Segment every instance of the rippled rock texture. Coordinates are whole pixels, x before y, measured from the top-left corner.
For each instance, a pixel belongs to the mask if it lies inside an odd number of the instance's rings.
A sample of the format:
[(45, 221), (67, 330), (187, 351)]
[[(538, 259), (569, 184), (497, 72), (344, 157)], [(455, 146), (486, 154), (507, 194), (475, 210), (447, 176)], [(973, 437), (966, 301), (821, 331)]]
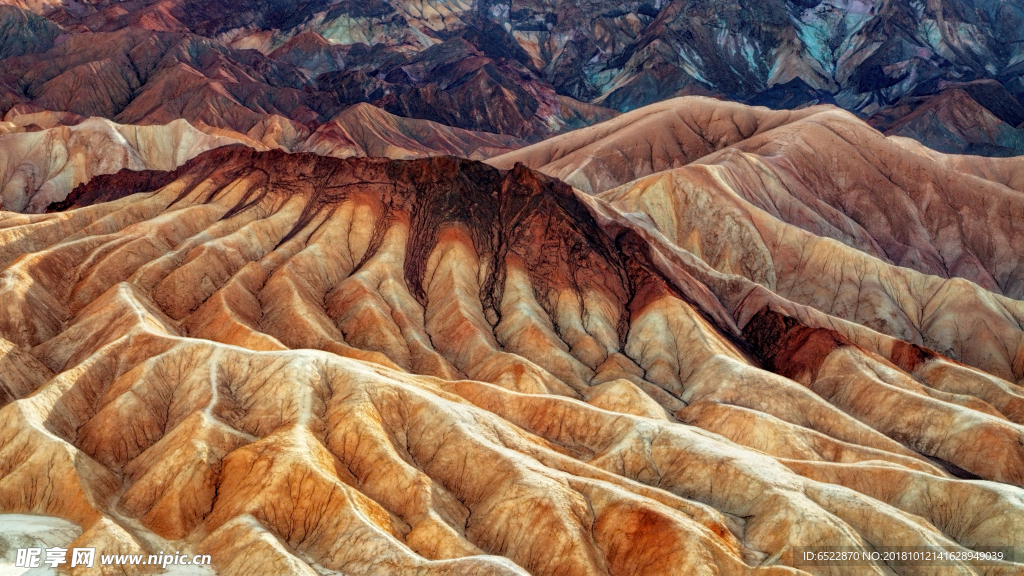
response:
[[(0, 42), (0, 115), (8, 116), (48, 110), (103, 117), (125, 124), (163, 124), (177, 119), (247, 133), (274, 117), (285, 118), (299, 129), (315, 130), (355, 104), (368, 103), (403, 117), (444, 123), (449, 126), (532, 141), (613, 116), (616, 112), (560, 95), (536, 73), (514, 60), (478, 49), (459, 36), (413, 52), (391, 49), (385, 42), (377, 45), (331, 43), (315, 32), (300, 34), (268, 54), (232, 45), (196, 24), (191, 28), (148, 20), (121, 25), (61, 28), (52, 21), (23, 10), (0, 5), (0, 30), (16, 30)], [(150, 14), (140, 3), (122, 3), (115, 8), (122, 15)]]
[(90, 180), (93, 176), (114, 173), (122, 169), (139, 170), (172, 170), (201, 153), (220, 146), (241, 143), (244, 138), (240, 135), (229, 136), (203, 133), (183, 120), (177, 120), (165, 126), (131, 126), (119, 125), (100, 118), (94, 118), (72, 126), (57, 126), (45, 130), (10, 134), (0, 138), (0, 209), (19, 212), (43, 212), (50, 203), (64, 200), (73, 188)]
[(246, 134), (198, 123), (194, 126), (180, 119), (165, 125), (120, 125), (101, 118), (84, 119), (69, 113), (41, 112), (11, 116), (12, 122), (0, 123), (0, 141), (0, 209), (18, 212), (37, 213), (45, 211), (49, 204), (63, 202), (74, 188), (95, 176), (111, 174), (122, 170), (172, 170), (201, 153), (220, 146), (242, 144), (261, 150), (305, 151), (338, 158), (375, 157), (406, 159), (445, 155), (483, 159), (525, 146), (524, 141), (512, 137), (464, 130), (429, 121), (397, 117), (369, 104), (356, 104), (312, 132), (284, 117), (273, 115), (256, 125)]
[[(704, 181), (664, 172), (594, 198), (517, 163), (507, 170), (449, 157), (415, 160), (339, 159), (230, 146), (204, 153), (173, 172), (127, 172), (94, 178), (47, 215), (0, 214), (0, 512), (59, 516), (84, 528), (72, 545), (140, 553), (170, 546), (212, 555), (219, 574), (313, 573), (324, 568), (350, 574), (763, 574), (831, 573), (827, 567), (794, 568), (798, 546), (1024, 546), (1024, 397), (1021, 393), (1024, 305), (965, 280), (927, 276), (793, 226), (740, 198), (723, 169), (703, 164)], [(929, 574), (1017, 574), (1024, 565), (928, 567)], [(887, 566), (842, 567), (843, 574), (889, 574)]]
[[(490, 159), (491, 164), (506, 169), (518, 162), (566, 181), (579, 189), (596, 194), (628, 210), (648, 213), (665, 236), (725, 271), (743, 275), (776, 290), (783, 274), (797, 274), (788, 284), (803, 290), (806, 245), (827, 237), (853, 249), (852, 258), (871, 257), (932, 276), (965, 278), (989, 291), (1018, 299), (1024, 297), (1024, 237), (1019, 223), (1024, 212), (1024, 187), (1019, 160), (943, 155), (905, 138), (883, 136), (850, 114), (827, 105), (794, 111), (777, 111), (692, 97), (658, 103), (607, 122)], [(778, 239), (738, 242), (722, 230), (737, 230), (761, 221), (777, 230)], [(760, 240), (774, 235), (757, 223), (742, 236)], [(901, 319), (903, 339), (917, 331)], [(793, 225), (811, 234), (792, 236)], [(904, 289), (893, 285), (886, 290), (895, 295)], [(842, 277), (849, 271), (837, 266), (834, 273)]]
[[(62, 110), (129, 123), (165, 123), (178, 118), (246, 132), (269, 115), (280, 115), (312, 131), (355, 103), (369, 103), (395, 115), (518, 138), (532, 142), (670, 98), (699, 94), (781, 109), (831, 102), (941, 151), (999, 156), (1024, 152), (1020, 114), (1005, 114), (1024, 99), (1024, 8), (1014, 0), (629, 0), (517, 0), (330, 0), (250, 2), (235, 0), (2, 0), (0, 27), (7, 34), (0, 50), (0, 114), (11, 110)], [(995, 99), (972, 87), (990, 83), (1004, 94)]]

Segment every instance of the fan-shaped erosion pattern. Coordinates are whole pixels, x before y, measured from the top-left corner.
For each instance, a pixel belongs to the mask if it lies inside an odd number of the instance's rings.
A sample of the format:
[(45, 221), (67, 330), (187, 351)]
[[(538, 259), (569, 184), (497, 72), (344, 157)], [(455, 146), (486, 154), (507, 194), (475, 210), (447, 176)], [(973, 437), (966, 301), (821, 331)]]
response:
[[(447, 156), (420, 160), (338, 159), (227, 146), (204, 153), (175, 171), (103, 175), (76, 189), (56, 213), (0, 216), (0, 512), (45, 514), (74, 522), (84, 529), (72, 544), (121, 554), (176, 549), (211, 555), (220, 574), (341, 572), (347, 574), (890, 574), (890, 566), (798, 566), (798, 546), (1024, 547), (1024, 401), (1017, 383), (786, 299), (739, 275), (722, 273), (672, 243), (645, 220), (517, 164), (507, 171)], [(1021, 564), (964, 564), (926, 568), (930, 574), (1017, 574)]]

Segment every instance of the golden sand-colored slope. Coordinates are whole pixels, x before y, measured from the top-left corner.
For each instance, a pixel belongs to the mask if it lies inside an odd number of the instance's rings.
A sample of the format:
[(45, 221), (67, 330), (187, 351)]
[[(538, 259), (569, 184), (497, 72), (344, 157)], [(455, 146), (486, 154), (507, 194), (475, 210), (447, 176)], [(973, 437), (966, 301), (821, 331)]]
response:
[(547, 139), (533, 145), (492, 158), (487, 162), (501, 169), (509, 169), (517, 162), (560, 179), (585, 192), (598, 193), (646, 175), (686, 165), (720, 149), (737, 144), (751, 137), (805, 118), (830, 107), (819, 106), (796, 111), (786, 110), (778, 111), (700, 97), (681, 97), (667, 100), (646, 106), (601, 123)]
[(426, 120), (398, 117), (368, 103), (361, 103), (348, 108), (330, 121), (318, 127), (311, 136), (292, 150), (308, 152), (341, 158), (352, 157), (383, 157), (397, 159), (420, 158), (435, 155), (454, 155), (478, 160), (497, 155), (524, 146), (525, 142), (514, 137), (461, 129)]
[[(0, 210), (35, 213), (44, 212), (49, 204), (63, 201), (74, 188), (95, 176), (115, 173), (120, 170), (172, 170), (201, 153), (216, 147), (233, 144), (244, 144), (258, 150), (269, 149), (310, 152), (333, 157), (379, 157), (406, 159), (445, 155), (482, 159), (520, 147), (525, 143), (513, 137), (459, 129), (428, 121), (397, 117), (369, 104), (358, 104), (346, 110), (311, 133), (309, 129), (279, 115), (268, 115), (246, 134), (198, 123), (194, 126), (180, 119), (165, 125), (140, 126), (117, 124), (101, 118), (84, 119), (73, 115), (45, 112), (18, 115), (9, 122), (0, 123)], [(36, 131), (26, 131), (25, 124), (36, 126)]]
[[(789, 224), (821, 238), (831, 238), (887, 263), (946, 278), (963, 277), (993, 293), (1024, 299), (1024, 227), (1024, 187), (1019, 160), (943, 155), (901, 138), (887, 138), (850, 114), (833, 107), (821, 106), (793, 112), (779, 112), (694, 97), (682, 98), (641, 109), (620, 118), (494, 158), (488, 162), (503, 168), (516, 161), (567, 181), (583, 191), (604, 192), (606, 200), (636, 199), (640, 190), (657, 187), (647, 198), (657, 204), (629, 201), (625, 209), (648, 211), (668, 236), (694, 250), (697, 237), (687, 240), (690, 229), (680, 230), (678, 217), (706, 225), (706, 209), (722, 215), (731, 204), (742, 213), (752, 208), (774, 225)], [(772, 274), (763, 270), (774, 247), (723, 240), (731, 248), (755, 257), (729, 253), (726, 268), (774, 289)], [(698, 207), (681, 199), (696, 194), (707, 201)], [(785, 262), (774, 266), (798, 274), (801, 266)], [(905, 329), (896, 336), (914, 339)], [(791, 241), (803, 245), (799, 232)], [(750, 219), (744, 215), (739, 222), (742, 228)]]
[[(995, 368), (985, 372), (793, 302), (741, 276), (724, 274), (667, 240), (673, 230), (519, 166), (509, 172), (449, 157), (410, 161), (338, 159), (227, 147), (203, 154), (171, 175), (125, 173), (98, 178), (77, 190), (65, 212), (41, 215), (0, 214), (0, 402), (0, 512), (45, 514), (71, 520), (85, 529), (73, 544), (110, 551), (193, 550), (211, 555), (219, 574), (315, 573), (314, 567), (353, 574), (890, 574), (889, 566), (797, 567), (799, 546), (1024, 546), (1024, 395)], [(962, 565), (906, 569), (921, 574), (1018, 574), (1024, 565)], [(837, 266), (862, 270), (857, 251), (824, 239)], [(993, 321), (984, 309), (969, 302), (956, 312), (962, 327)], [(866, 293), (849, 301), (878, 311), (898, 308)], [(776, 281), (769, 287), (794, 298), (799, 291)], [(620, 201), (643, 201), (640, 189)]]
[(93, 118), (72, 126), (59, 125), (40, 131), (9, 134), (0, 138), (0, 208), (12, 211), (42, 212), (49, 203), (63, 200), (72, 189), (97, 175), (110, 174), (126, 168), (132, 170), (172, 170), (200, 153), (219, 146), (239, 143), (243, 137), (234, 138), (224, 135), (205, 134), (182, 119), (160, 126), (140, 126), (122, 125), (100, 118)]

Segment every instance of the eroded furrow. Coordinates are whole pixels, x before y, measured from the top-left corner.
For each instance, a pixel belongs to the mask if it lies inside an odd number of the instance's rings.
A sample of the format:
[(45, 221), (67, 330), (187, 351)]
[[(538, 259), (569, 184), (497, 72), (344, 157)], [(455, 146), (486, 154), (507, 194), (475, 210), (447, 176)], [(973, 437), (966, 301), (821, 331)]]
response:
[[(213, 557), (219, 573), (244, 574), (252, 571), (432, 574), (889, 574), (891, 566), (798, 566), (798, 546), (942, 546), (954, 549), (1024, 545), (1024, 411), (1008, 347), (994, 348), (986, 362), (971, 362), (979, 333), (958, 336), (962, 365), (924, 347), (951, 304), (906, 316), (913, 297), (894, 289), (880, 265), (837, 266), (820, 253), (788, 253), (789, 245), (747, 222), (750, 237), (763, 239), (773, 258), (754, 258), (672, 203), (659, 232), (601, 200), (581, 197), (563, 185), (518, 167), (509, 173), (449, 158), (407, 162), (325, 159), (231, 149), (206, 155), (212, 165), (154, 191), (0, 228), (0, 307), (0, 511), (41, 513), (69, 519), (85, 529), (76, 544), (148, 552), (159, 538)], [(804, 282), (781, 274), (778, 261), (796, 257), (813, 274), (857, 275), (858, 292), (799, 297)], [(1022, 566), (960, 563), (929, 574), (1011, 574)], [(882, 319), (917, 329), (904, 342), (870, 329)], [(835, 317), (799, 303), (820, 297), (832, 301)], [(723, 203), (712, 214), (719, 219), (752, 218)], [(959, 312), (967, 327), (990, 320), (990, 312)], [(1005, 322), (992, 328), (993, 339), (1019, 338)], [(652, 191), (642, 202), (669, 202)]]

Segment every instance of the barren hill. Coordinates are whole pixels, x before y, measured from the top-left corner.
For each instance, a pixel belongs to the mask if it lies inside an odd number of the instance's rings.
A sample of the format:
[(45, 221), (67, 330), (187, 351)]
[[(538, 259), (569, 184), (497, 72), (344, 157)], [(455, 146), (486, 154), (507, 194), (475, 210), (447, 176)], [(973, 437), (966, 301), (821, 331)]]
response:
[(172, 170), (200, 153), (216, 147), (243, 142), (258, 145), (240, 135), (212, 135), (201, 132), (184, 120), (178, 120), (162, 126), (142, 126), (120, 125), (101, 118), (94, 118), (73, 126), (57, 126), (40, 131), (11, 134), (0, 137), (0, 209), (21, 212), (42, 212), (50, 202), (62, 201), (74, 187), (90, 180), (93, 176), (113, 173), (125, 168), (133, 170)]
[(753, 136), (807, 117), (828, 107), (817, 107), (794, 111), (775, 111), (762, 107), (754, 107), (702, 97), (682, 97), (659, 102), (588, 127), (550, 138), (527, 147), (494, 157), (487, 162), (501, 169), (509, 169), (517, 162), (563, 180), (584, 192), (599, 193), (643, 176), (688, 164), (722, 148), (736, 145)]
[(322, 155), (343, 158), (353, 156), (382, 157), (397, 159), (408, 159), (439, 155), (452, 155), (480, 160), (525, 146), (525, 141), (510, 136), (459, 129), (426, 120), (398, 117), (367, 103), (360, 103), (346, 109), (330, 121), (322, 125), (305, 141), (294, 147), (295, 151), (313, 152)]
[[(778, 242), (762, 254), (792, 253), (799, 232), (734, 200), (702, 214), (737, 223), (718, 232), (697, 225), (703, 247), (688, 253), (679, 205), (704, 207), (702, 197), (679, 185), (650, 216), (631, 214), (518, 164), (508, 171), (453, 157), (402, 161), (262, 152), (235, 146), (208, 151), (171, 173), (122, 171), (77, 188), (62, 211), (44, 215), (0, 214), (0, 363), (5, 386), (0, 421), (0, 510), (58, 515), (85, 528), (73, 545), (146, 552), (166, 543), (212, 555), (222, 574), (343, 572), (456, 574), (831, 573), (826, 567), (799, 566), (795, 546), (1024, 546), (1024, 396), (1019, 392), (1022, 306), (962, 280), (946, 280), (906, 271), (899, 303), (870, 291), (842, 292), (845, 309), (816, 310), (778, 269), (775, 283), (754, 283), (721, 262), (755, 231)], [(873, 318), (898, 314), (915, 302), (956, 302), (957, 341), (966, 352), (955, 362), (925, 347), (875, 331)], [(801, 270), (806, 291), (846, 290), (846, 282), (819, 270), (873, 273), (888, 287), (893, 267), (836, 241), (807, 239), (803, 262), (821, 258), (825, 268)], [(642, 179), (608, 198), (634, 208), (653, 198), (656, 188)], [(1016, 574), (1022, 565), (975, 566), (964, 562), (941, 573)], [(882, 565), (843, 568), (845, 574), (888, 574)], [(873, 311), (870, 318), (849, 315), (849, 307)], [(1016, 341), (1016, 361), (1000, 363)], [(933, 321), (927, 334), (947, 334)], [(717, 259), (705, 244), (718, 240)]]
[(449, 0), (331, 0), (244, 2), (237, 0), (0, 0), (0, 69), (0, 114), (12, 109), (67, 111), (129, 123), (165, 123), (178, 118), (246, 132), (271, 115), (286, 117), (313, 131), (347, 107), (365, 101), (398, 116), (535, 141), (673, 97), (705, 95), (781, 109), (832, 103), (942, 151), (1000, 156), (1024, 152), (1021, 124), (1024, 96), (1024, 7), (1017, 0), (864, 1), (758, 0), (557, 0), (516, 2)]
[(378, 157), (405, 159), (444, 155), (482, 159), (521, 147), (526, 143), (513, 137), (459, 129), (429, 121), (397, 117), (366, 103), (350, 107), (312, 132), (282, 116), (273, 115), (261, 121), (246, 134), (197, 122), (196, 127), (181, 119), (165, 125), (122, 125), (100, 118), (84, 119), (75, 115), (41, 112), (10, 116), (11, 122), (0, 123), (0, 130), (7, 129), (9, 133), (0, 133), (0, 209), (19, 212), (40, 213), (51, 203), (63, 201), (73, 188), (88, 181), (94, 176), (114, 173), (122, 169), (139, 170), (172, 170), (202, 152), (224, 145), (243, 144), (261, 150), (305, 151), (333, 157)]
[[(723, 205), (738, 205), (744, 224), (754, 217), (793, 225), (817, 236), (833, 239), (889, 263), (946, 278), (963, 277), (990, 291), (1020, 299), (1024, 294), (1024, 230), (1018, 225), (1024, 212), (1024, 194), (1019, 161), (944, 155), (902, 138), (887, 138), (850, 114), (827, 105), (795, 111), (774, 111), (690, 96), (661, 103), (488, 160), (504, 169), (518, 162), (565, 180), (583, 191), (601, 192), (611, 202), (630, 198), (627, 209), (648, 212), (667, 235), (700, 255), (702, 249), (686, 237), (705, 238), (705, 233), (679, 227), (711, 225), (704, 211), (721, 211)], [(729, 249), (730, 271), (744, 274), (774, 289), (774, 275), (750, 271), (770, 261), (763, 245), (737, 245), (741, 253), (762, 254), (748, 259)], [(691, 193), (707, 194), (706, 204), (695, 205), (682, 198)], [(775, 268), (796, 271), (787, 264), (774, 263)], [(799, 255), (803, 240), (792, 239)]]

